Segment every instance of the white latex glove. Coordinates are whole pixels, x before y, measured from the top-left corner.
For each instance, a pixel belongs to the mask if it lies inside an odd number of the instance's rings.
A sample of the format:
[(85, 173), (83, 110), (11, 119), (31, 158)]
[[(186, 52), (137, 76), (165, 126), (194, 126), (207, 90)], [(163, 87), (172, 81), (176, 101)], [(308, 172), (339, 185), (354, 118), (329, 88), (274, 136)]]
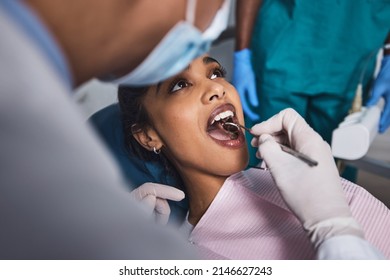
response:
[[(299, 219), (308, 232), (313, 244), (317, 247), (324, 241), (333, 236), (351, 234), (363, 238), (363, 233), (360, 227), (352, 216), (341, 186), (341, 181), (329, 146), (305, 121), (294, 109), (286, 109), (268, 120), (254, 126), (251, 131), (261, 137), (252, 139), (252, 145), (258, 148), (258, 156), (264, 160), (271, 173), (282, 196), (288, 206)], [(284, 144), (318, 161), (318, 166), (311, 167), (302, 161), (287, 153), (282, 151), (277, 142)]]
[(156, 222), (163, 225), (167, 224), (169, 218), (170, 212), (170, 208), (167, 199), (177, 201), (181, 201), (185, 197), (184, 192), (176, 188), (170, 186), (154, 183), (145, 183), (131, 192), (131, 196), (136, 200), (141, 202), (145, 207), (149, 213), (155, 215)]

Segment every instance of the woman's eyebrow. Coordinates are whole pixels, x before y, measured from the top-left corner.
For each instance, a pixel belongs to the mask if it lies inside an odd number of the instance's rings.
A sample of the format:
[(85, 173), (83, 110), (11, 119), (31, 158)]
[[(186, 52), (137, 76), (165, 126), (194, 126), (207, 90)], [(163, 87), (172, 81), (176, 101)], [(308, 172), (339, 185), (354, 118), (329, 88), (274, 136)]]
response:
[(159, 82), (156, 87), (156, 94), (158, 94), (161, 86), (163, 83), (164, 82)]
[(203, 63), (207, 65), (208, 64), (213, 63), (217, 63), (219, 65), (221, 64), (215, 59), (211, 57), (207, 56), (203, 58)]
[[(215, 59), (211, 57), (207, 56), (205, 56), (202, 60), (205, 65), (213, 63), (217, 63), (220, 67), (221, 64)], [(160, 81), (156, 86), (156, 94), (158, 94), (163, 83), (167, 81)], [(188, 71), (190, 69), (191, 65), (191, 64), (187, 66), (183, 71)]]
[[(156, 86), (156, 94), (158, 94), (161, 86), (168, 81), (179, 75), (179, 74), (175, 76), (172, 76), (174, 77), (168, 79), (164, 81), (160, 81)], [(189, 71), (190, 67), (191, 69), (191, 64), (190, 64), (181, 72)]]

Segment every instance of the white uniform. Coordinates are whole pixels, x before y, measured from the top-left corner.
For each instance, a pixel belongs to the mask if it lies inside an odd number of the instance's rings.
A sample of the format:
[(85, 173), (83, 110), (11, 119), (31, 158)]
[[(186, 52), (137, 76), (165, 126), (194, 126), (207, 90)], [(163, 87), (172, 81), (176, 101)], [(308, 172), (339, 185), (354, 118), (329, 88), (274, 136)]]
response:
[[(72, 100), (64, 82), (55, 72), (52, 65), (36, 46), (0, 8), (0, 135), (0, 259), (159, 259), (194, 258), (193, 252), (176, 232), (158, 228), (145, 217), (140, 209), (129, 201), (129, 194), (123, 186), (122, 177), (113, 159), (88, 125)], [(182, 244), (181, 250), (176, 249)]]

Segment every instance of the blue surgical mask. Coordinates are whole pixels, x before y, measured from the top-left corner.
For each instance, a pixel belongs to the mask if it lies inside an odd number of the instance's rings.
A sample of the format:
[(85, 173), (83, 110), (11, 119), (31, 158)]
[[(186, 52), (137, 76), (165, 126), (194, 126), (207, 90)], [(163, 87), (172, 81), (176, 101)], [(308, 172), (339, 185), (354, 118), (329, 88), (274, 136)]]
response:
[(212, 41), (216, 39), (227, 26), (230, 6), (230, 0), (225, 0), (222, 6), (215, 16), (211, 24), (203, 33), (197, 29), (194, 25), (195, 10), (196, 0), (188, 0), (187, 4), (186, 21), (179, 21), (165, 36), (141, 64), (130, 73), (120, 78), (110, 81), (116, 84), (139, 86), (154, 84), (171, 77), (185, 69), (194, 59), (208, 51), (210, 48)]

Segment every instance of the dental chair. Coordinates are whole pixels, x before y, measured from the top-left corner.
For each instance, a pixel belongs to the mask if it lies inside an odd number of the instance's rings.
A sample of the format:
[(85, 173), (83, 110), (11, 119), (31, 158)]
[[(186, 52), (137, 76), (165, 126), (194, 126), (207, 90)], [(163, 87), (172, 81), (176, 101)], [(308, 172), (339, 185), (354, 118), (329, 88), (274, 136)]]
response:
[[(88, 120), (96, 130), (113, 155), (118, 163), (127, 182), (128, 187), (130, 191), (144, 183), (149, 182), (159, 183), (177, 187), (180, 188), (180, 183), (174, 178), (166, 173), (163, 166), (157, 162), (145, 162), (130, 154), (125, 146), (119, 106), (116, 102), (94, 113)], [(186, 214), (188, 209), (188, 203), (186, 199), (179, 202), (168, 201), (171, 209), (171, 213), (169, 223), (177, 224), (184, 220)]]

